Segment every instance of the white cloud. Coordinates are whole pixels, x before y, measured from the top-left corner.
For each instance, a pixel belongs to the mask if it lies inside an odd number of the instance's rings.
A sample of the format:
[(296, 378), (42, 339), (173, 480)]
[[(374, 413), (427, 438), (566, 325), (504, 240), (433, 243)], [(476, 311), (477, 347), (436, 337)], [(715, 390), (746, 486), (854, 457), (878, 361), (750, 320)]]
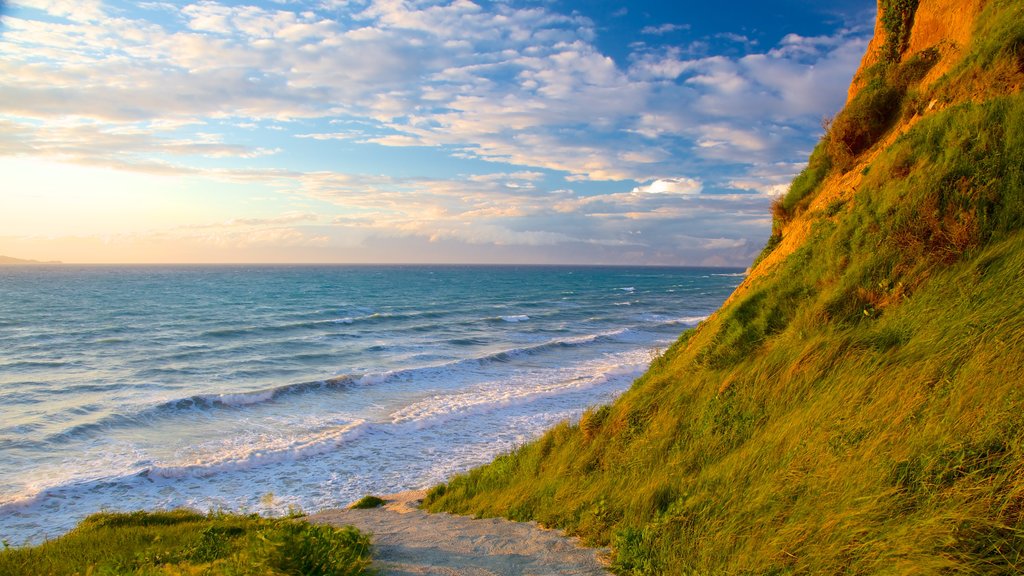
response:
[[(4, 43), (0, 44), (0, 154), (34, 156), (157, 174), (185, 174), (231, 182), (258, 182), (284, 193), (323, 202), (344, 212), (350, 225), (386, 237), (390, 232), (464, 242), (613, 244), (645, 247), (674, 240), (670, 220), (684, 221), (695, 230), (692, 238), (720, 238), (710, 227), (762, 226), (766, 197), (779, 191), (803, 161), (820, 117), (835, 111), (866, 44), (866, 30), (842, 30), (822, 37), (786, 36), (778, 45), (754, 51), (754, 43), (741, 36), (722, 36), (750, 53), (741, 57), (707, 56), (705, 47), (636, 44), (627, 60), (616, 62), (597, 47), (595, 24), (579, 14), (559, 14), (548, 4), (475, 3), (468, 1), (324, 1), (313, 11), (286, 2), (267, 7), (203, 0), (178, 8), (152, 2), (145, 7), (172, 19), (158, 22), (126, 17), (96, 0), (18, 0), (19, 17), (5, 17)], [(425, 178), (337, 173), (326, 159), (323, 171), (295, 170), (288, 136), (325, 142), (324, 149), (381, 145), (397, 156), (410, 146), (436, 147), (453, 157), (494, 162), (494, 173)], [(547, 178), (573, 182), (573, 191), (545, 192)], [(682, 30), (686, 26), (669, 23), (643, 30), (651, 36)], [(592, 181), (623, 181), (615, 194)], [(710, 200), (706, 192), (748, 192)], [(643, 235), (632, 234), (628, 226), (644, 222)], [(33, 20), (37, 9), (57, 18)], [(197, 158), (220, 160), (214, 168)], [(274, 128), (288, 133), (268, 138)]]
[[(443, 4), (411, 4), (395, 0), (371, 2), (353, 12), (354, 3), (334, 4), (333, 9), (347, 11), (359, 23), (353, 27), (314, 13), (228, 5), (206, 0), (181, 8), (188, 29), (177, 30), (147, 22), (106, 17), (103, 24), (77, 21), (58, 30), (49, 24), (14, 18), (4, 51), (11, 57), (0, 65), (0, 79), (7, 87), (0, 109), (12, 114), (46, 120), (68, 113), (69, 102), (77, 115), (113, 122), (176, 121), (213, 115), (229, 115), (250, 121), (347, 116), (383, 123), (388, 133), (367, 133), (356, 141), (391, 146), (445, 146), (465, 155), (567, 172), (572, 181), (639, 178), (650, 171), (648, 164), (667, 161), (665, 146), (652, 147), (622, 136), (631, 133), (657, 140), (689, 139), (696, 153), (722, 159), (723, 143), (739, 150), (767, 152), (777, 140), (759, 131), (798, 120), (806, 126), (830, 111), (846, 81), (834, 77), (849, 74), (863, 48), (863, 38), (848, 32), (813, 38), (790, 35), (768, 52), (735, 59), (719, 56), (689, 60), (674, 46), (659, 54), (642, 49), (625, 70), (595, 48), (592, 23), (579, 15), (562, 15), (543, 8), (516, 9), (504, 4), (485, 7), (465, 0)], [(721, 119), (715, 126), (755, 116), (774, 120), (754, 127), (744, 138), (724, 138), (701, 129), (709, 117)], [(30, 0), (47, 10), (63, 13), (80, 4), (52, 0)], [(676, 31), (681, 25), (667, 23), (651, 30)], [(823, 95), (820, 86), (841, 87)], [(701, 124), (690, 120), (696, 113), (705, 116)], [(310, 133), (306, 137), (324, 139), (326, 133)], [(88, 10), (102, 10), (95, 1)]]
[(641, 34), (654, 35), (659, 36), (678, 31), (684, 30), (688, 30), (691, 26), (684, 24), (665, 23), (657, 26), (647, 26), (641, 29)]
[(660, 194), (679, 194), (684, 195), (700, 193), (703, 187), (702, 181), (696, 179), (683, 177), (669, 178), (657, 179), (646, 185), (633, 188), (633, 193)]
[(10, 5), (18, 7), (38, 9), (54, 16), (63, 17), (73, 21), (82, 22), (96, 22), (103, 18), (102, 4), (101, 0), (11, 0)]

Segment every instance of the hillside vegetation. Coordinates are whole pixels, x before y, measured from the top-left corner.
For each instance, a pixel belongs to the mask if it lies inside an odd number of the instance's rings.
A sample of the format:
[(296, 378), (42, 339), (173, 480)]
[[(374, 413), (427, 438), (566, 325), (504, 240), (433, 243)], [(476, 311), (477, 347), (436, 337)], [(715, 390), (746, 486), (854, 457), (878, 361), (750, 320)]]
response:
[[(942, 13), (949, 0), (881, 0), (876, 35), (844, 110), (833, 119), (806, 169), (774, 207), (774, 234), (746, 281), (714, 316), (680, 337), (615, 404), (588, 410), (577, 424), (562, 423), (539, 439), (430, 491), (426, 504), (430, 510), (536, 520), (612, 548), (614, 570), (630, 574), (1024, 574), (1024, 94), (1024, 3), (1017, 0), (964, 1), (957, 9), (970, 12), (966, 23)], [(946, 21), (965, 29), (955, 41), (933, 27)], [(922, 48), (922, 38), (941, 39)]]
[(267, 519), (255, 515), (211, 514), (205, 515), (186, 510), (160, 512), (98, 513), (87, 518), (68, 534), (31, 548), (11, 548), (0, 551), (0, 574), (7, 576), (76, 575), (209, 575), (256, 576), (295, 575), (352, 576), (371, 574), (369, 537), (352, 528), (334, 528), (292, 519)]

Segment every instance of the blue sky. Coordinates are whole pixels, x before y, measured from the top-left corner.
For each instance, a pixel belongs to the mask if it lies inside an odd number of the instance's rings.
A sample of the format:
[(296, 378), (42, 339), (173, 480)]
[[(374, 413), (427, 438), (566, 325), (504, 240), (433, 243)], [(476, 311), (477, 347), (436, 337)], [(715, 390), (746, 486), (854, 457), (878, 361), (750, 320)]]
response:
[(440, 262), (746, 265), (761, 248), (770, 229), (769, 203), (801, 168), (820, 133), (821, 118), (837, 112), (872, 32), (875, 3), (865, 0), (823, 3), (801, 0), (715, 2), (318, 0), (216, 1), (12, 0), (4, 8), (0, 32), (0, 163), (7, 183), (0, 192), (0, 255), (82, 262)]

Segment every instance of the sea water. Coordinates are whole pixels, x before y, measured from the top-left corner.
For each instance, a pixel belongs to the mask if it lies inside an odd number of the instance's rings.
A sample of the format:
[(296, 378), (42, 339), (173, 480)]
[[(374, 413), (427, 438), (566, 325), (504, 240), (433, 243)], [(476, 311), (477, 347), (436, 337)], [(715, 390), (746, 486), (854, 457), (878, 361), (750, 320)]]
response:
[(0, 536), (15, 546), (62, 534), (91, 512), (182, 507), (277, 514), (296, 507), (308, 511), (344, 505), (363, 495), (427, 487), (529, 440), (561, 420), (577, 418), (585, 407), (614, 400), (646, 368), (653, 356), (718, 307), (743, 278), (740, 270), (679, 268), (419, 266), (48, 266), (0, 268)]

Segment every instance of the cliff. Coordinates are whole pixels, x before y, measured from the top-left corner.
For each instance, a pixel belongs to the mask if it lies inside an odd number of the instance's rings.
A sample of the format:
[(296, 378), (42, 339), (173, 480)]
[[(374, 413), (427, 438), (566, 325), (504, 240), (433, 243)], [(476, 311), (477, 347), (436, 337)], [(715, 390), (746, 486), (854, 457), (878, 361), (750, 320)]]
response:
[(680, 337), (614, 405), (588, 410), (577, 424), (563, 423), (538, 440), (429, 492), (430, 509), (535, 520), (613, 547), (613, 569), (628, 574), (869, 574), (1024, 574), (1024, 239), (1024, 3), (1013, 0), (880, 0), (876, 33), (850, 89), (849, 98), (787, 194), (773, 205), (774, 233), (745, 281), (714, 316)]

